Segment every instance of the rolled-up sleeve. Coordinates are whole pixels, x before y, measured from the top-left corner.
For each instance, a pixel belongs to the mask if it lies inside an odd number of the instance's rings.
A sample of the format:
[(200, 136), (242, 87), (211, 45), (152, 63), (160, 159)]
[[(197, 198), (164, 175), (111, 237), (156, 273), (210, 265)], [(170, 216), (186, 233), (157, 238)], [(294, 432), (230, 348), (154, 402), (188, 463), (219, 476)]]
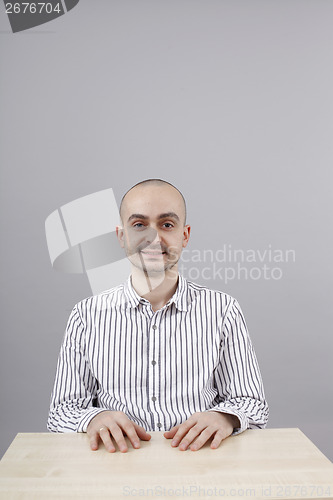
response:
[(241, 309), (237, 301), (233, 299), (224, 318), (220, 341), (220, 355), (219, 362), (214, 372), (215, 383), (219, 394), (219, 402), (208, 411), (218, 411), (234, 415), (240, 420), (240, 427), (234, 430), (235, 435), (249, 428), (265, 428), (268, 420), (269, 410), (265, 397), (262, 379), (255, 353)]

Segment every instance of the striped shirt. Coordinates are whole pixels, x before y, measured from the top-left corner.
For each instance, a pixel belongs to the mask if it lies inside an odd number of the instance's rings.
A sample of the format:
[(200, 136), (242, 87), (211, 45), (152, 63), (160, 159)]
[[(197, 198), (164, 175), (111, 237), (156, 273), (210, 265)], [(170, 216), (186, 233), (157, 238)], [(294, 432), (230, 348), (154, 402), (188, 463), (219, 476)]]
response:
[(149, 431), (164, 431), (183, 422), (194, 413), (211, 410), (236, 415), (242, 425), (234, 431), (234, 435), (248, 428), (262, 428), (266, 426), (268, 413), (261, 376), (254, 351), (240, 307), (236, 300), (227, 294), (194, 284), (179, 276), (177, 290), (164, 307), (154, 312), (149, 302), (138, 295), (131, 285), (131, 277), (125, 284), (79, 302), (72, 310), (59, 356), (54, 388), (51, 398), (48, 429), (54, 432), (85, 432), (91, 419), (100, 412), (107, 410), (122, 411), (132, 420)]

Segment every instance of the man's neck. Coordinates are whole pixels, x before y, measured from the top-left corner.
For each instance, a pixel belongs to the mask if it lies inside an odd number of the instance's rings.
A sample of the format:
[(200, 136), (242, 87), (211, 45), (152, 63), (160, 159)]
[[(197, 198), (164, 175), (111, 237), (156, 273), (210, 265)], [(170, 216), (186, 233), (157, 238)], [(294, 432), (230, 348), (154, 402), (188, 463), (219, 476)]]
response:
[(161, 309), (166, 304), (176, 291), (178, 284), (178, 271), (174, 266), (172, 269), (162, 274), (153, 274), (149, 275), (136, 268), (132, 269), (131, 279), (134, 290), (142, 297), (150, 302), (154, 311)]

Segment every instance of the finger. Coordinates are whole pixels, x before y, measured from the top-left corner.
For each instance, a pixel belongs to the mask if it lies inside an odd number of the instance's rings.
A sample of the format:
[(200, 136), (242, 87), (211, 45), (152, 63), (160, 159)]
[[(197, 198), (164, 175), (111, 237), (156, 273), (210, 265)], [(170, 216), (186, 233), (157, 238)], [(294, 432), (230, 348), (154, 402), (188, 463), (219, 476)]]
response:
[(138, 436), (139, 436), (140, 439), (145, 440), (147, 441), (151, 439), (151, 435), (149, 433), (148, 434), (144, 428), (135, 423), (133, 423), (134, 426)]
[(126, 422), (122, 427), (130, 441), (134, 449), (135, 448), (140, 448), (140, 439), (138, 436), (133, 424), (130, 422)]
[(196, 424), (196, 420), (191, 420), (191, 416), (190, 419), (186, 420), (183, 424), (180, 425), (176, 433), (173, 438), (171, 445), (172, 447), (178, 446), (179, 443), (189, 430), (191, 428)]
[(218, 448), (223, 440), (224, 439), (229, 436), (225, 436), (223, 432), (224, 431), (217, 431), (211, 444), (211, 448), (214, 449)]
[(216, 428), (214, 427), (208, 427), (202, 431), (196, 440), (192, 443), (190, 447), (191, 451), (195, 451), (201, 448), (211, 437), (216, 432)]
[(167, 430), (164, 434), (164, 438), (165, 437), (168, 439), (173, 438), (176, 433), (178, 430), (180, 426), (181, 425), (176, 425), (178, 426), (175, 426), (168, 431)]
[(205, 427), (201, 425), (196, 425), (190, 429), (180, 442), (179, 445), (179, 449), (183, 451), (185, 451), (188, 447), (193, 441), (196, 438), (202, 433)]
[(107, 451), (110, 452), (114, 452), (116, 451), (111, 439), (110, 433), (108, 428), (104, 427), (102, 427), (99, 431), (100, 438), (101, 438)]
[(128, 449), (123, 433), (121, 429), (117, 424), (113, 424), (110, 428), (110, 432), (112, 436), (116, 442), (121, 452), (126, 452), (129, 450)]
[(99, 444), (99, 434), (96, 432), (94, 432), (89, 435), (90, 446), (91, 450), (95, 451), (98, 450)]

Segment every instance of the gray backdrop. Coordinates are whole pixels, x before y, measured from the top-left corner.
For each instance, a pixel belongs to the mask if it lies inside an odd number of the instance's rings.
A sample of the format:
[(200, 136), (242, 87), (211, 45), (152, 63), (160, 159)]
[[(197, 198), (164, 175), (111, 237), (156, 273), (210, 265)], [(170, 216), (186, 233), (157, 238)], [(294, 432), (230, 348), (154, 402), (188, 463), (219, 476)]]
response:
[[(143, 178), (161, 177), (177, 185), (187, 198), (192, 234), (183, 270), (192, 280), (235, 296), (243, 308), (259, 362), (270, 407), (269, 427), (299, 427), (332, 461), (333, 457), (332, 394), (332, 174), (333, 2), (328, 0), (162, 0), (81, 0), (77, 7), (59, 19), (25, 32), (12, 34), (2, 4), (0, 9), (1, 67), (1, 373), (0, 451), (2, 455), (17, 432), (45, 432), (49, 403), (59, 349), (70, 310), (77, 301), (91, 294), (87, 276), (60, 273), (51, 268), (43, 226), (48, 215), (65, 203), (109, 187), (113, 188), (118, 204), (124, 191)], [(240, 271), (235, 256), (222, 260), (222, 248), (255, 252), (254, 262), (240, 263), (248, 272)], [(235, 279), (225, 279), (225, 267), (235, 270)], [(215, 261), (203, 262), (206, 250), (211, 250)], [(295, 259), (287, 258), (286, 250), (294, 251)], [(270, 269), (264, 276), (263, 263)]]

